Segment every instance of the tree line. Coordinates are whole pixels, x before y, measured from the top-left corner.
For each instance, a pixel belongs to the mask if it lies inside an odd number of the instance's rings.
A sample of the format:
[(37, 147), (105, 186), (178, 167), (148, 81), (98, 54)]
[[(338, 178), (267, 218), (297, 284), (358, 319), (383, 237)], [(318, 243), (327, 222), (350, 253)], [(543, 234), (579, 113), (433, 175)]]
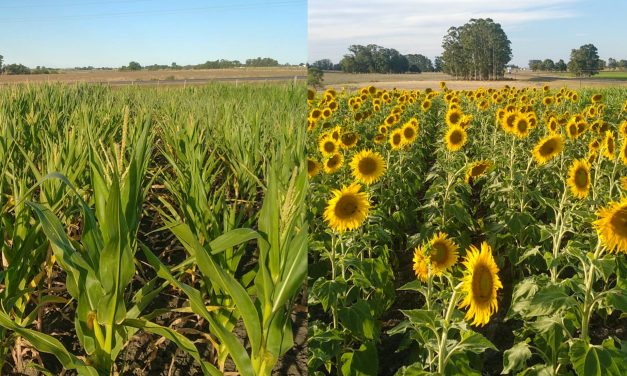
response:
[(427, 57), (421, 54), (408, 54), (404, 55), (395, 49), (383, 47), (375, 44), (367, 45), (352, 45), (348, 47), (349, 54), (345, 55), (338, 64), (334, 64), (330, 59), (322, 59), (314, 62), (309, 66), (324, 71), (334, 70), (350, 73), (411, 73), (432, 72), (441, 70), (440, 60), (436, 57), (435, 64)]
[[(350, 73), (376, 73), (443, 72), (452, 75), (457, 79), (476, 80), (490, 80), (503, 78), (507, 67), (515, 67), (509, 63), (512, 58), (511, 43), (501, 26), (489, 18), (484, 19), (470, 19), (468, 23), (461, 26), (449, 28), (442, 42), (443, 53), (432, 61), (422, 54), (410, 54), (404, 55), (392, 48), (387, 48), (374, 44), (364, 45), (351, 45), (339, 63), (335, 65), (329, 58), (315, 61), (310, 67), (323, 71), (335, 70)], [(587, 44), (572, 50), (568, 64), (562, 59), (555, 62), (551, 59), (529, 60), (529, 68), (534, 71), (549, 71), (570, 72), (578, 76), (590, 76), (604, 69), (627, 69), (627, 60), (617, 60), (610, 57), (607, 62), (599, 58), (597, 48), (591, 44)]]
[[(118, 68), (119, 70), (124, 71), (155, 70), (174, 69), (219, 69), (245, 67), (276, 67), (281, 65), (276, 59), (265, 57), (250, 58), (243, 62), (236, 60), (228, 60), (222, 59), (211, 61), (207, 61), (201, 64), (180, 66), (175, 62), (169, 65), (162, 65), (156, 64), (144, 66), (135, 61), (131, 61), (128, 65)], [(59, 73), (59, 69), (51, 68), (40, 66), (33, 68), (28, 67), (22, 64), (12, 64), (4, 65), (4, 57), (0, 54), (0, 74), (14, 75), (21, 74), (52, 74)], [(114, 70), (115, 68), (104, 67), (95, 69), (92, 65), (87, 67), (75, 67), (74, 70)], [(291, 64), (284, 64), (288, 66)]]
[(533, 71), (548, 71), (569, 72), (579, 76), (591, 76), (605, 69), (627, 69), (627, 60), (617, 60), (611, 57), (606, 61), (599, 58), (597, 47), (592, 44), (587, 44), (571, 50), (570, 59), (567, 65), (561, 58), (556, 64), (551, 59), (539, 60), (529, 60), (529, 68)]

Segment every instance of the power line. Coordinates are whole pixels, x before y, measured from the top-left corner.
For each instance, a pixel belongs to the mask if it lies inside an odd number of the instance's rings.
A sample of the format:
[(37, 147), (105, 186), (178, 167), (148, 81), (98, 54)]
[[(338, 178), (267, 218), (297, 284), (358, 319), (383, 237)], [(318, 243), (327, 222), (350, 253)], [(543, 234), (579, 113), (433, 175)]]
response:
[(34, 22), (57, 21), (63, 19), (107, 18), (110, 17), (117, 17), (143, 15), (165, 15), (192, 12), (198, 12), (212, 10), (226, 10), (264, 8), (273, 8), (291, 5), (302, 4), (306, 4), (305, 0), (298, 0), (294, 1), (282, 1), (255, 3), (232, 4), (228, 5), (207, 7), (187, 8), (163, 10), (158, 10), (150, 11), (150, 10), (123, 12), (92, 14), (57, 16), (43, 17), (8, 18), (0, 18), (0, 22), (6, 23), (17, 22)]

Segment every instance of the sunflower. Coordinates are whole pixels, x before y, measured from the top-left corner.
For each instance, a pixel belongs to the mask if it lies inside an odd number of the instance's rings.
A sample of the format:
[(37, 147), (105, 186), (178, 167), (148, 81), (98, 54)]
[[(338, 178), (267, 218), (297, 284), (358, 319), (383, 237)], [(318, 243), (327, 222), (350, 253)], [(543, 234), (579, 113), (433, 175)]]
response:
[(466, 143), (467, 139), (467, 134), (465, 130), (459, 126), (451, 126), (448, 130), (444, 138), (448, 150), (452, 151), (456, 151), (460, 149)]
[(334, 154), (338, 151), (340, 146), (339, 142), (330, 136), (327, 136), (322, 138), (319, 142), (319, 149), (323, 156), (328, 157)]
[(428, 259), (424, 255), (424, 250), (422, 246), (418, 246), (420, 247), (415, 248), (414, 252), (413, 263), (413, 269), (417, 277), (424, 282), (428, 281), (429, 273), (429, 263)]
[(518, 112), (506, 112), (503, 116), (502, 120), (501, 121), (501, 126), (503, 130), (507, 133), (509, 133), (514, 132), (514, 128), (516, 124), (516, 120), (518, 116)]
[(615, 142), (614, 137), (612, 132), (608, 131), (607, 130), (604, 142), (604, 144), (605, 148), (603, 152), (603, 156), (604, 156), (611, 160), (614, 158), (615, 146)]
[(350, 148), (356, 145), (358, 141), (359, 137), (359, 135), (355, 132), (345, 132), (347, 133), (343, 133), (340, 137), (341, 145), (344, 148)]
[(447, 234), (440, 232), (432, 238), (427, 247), (430, 262), (432, 266), (434, 274), (439, 275), (441, 274), (456, 263), (458, 258), (458, 246), (450, 239), (449, 239)]
[(462, 292), (466, 294), (459, 306), (461, 308), (469, 307), (465, 317), (466, 320), (473, 320), (472, 325), (482, 326), (488, 323), (491, 315), (498, 311), (497, 294), (497, 290), (503, 287), (501, 282), (497, 274), (499, 270), (494, 260), (490, 246), (486, 242), (482, 242), (480, 250), (473, 246), (468, 249), (466, 257), (463, 263), (466, 268), (462, 282)]
[(463, 116), (462, 112), (459, 109), (455, 108), (451, 108), (447, 111), (446, 116), (446, 124), (450, 127), (458, 125), (461, 121)]
[(375, 144), (380, 144), (384, 143), (386, 138), (384, 134), (379, 133), (374, 136), (373, 140)]
[(627, 120), (623, 120), (619, 125), (618, 127), (620, 136), (623, 138), (627, 137)]
[(545, 137), (538, 142), (534, 148), (533, 152), (533, 156), (536, 161), (539, 165), (543, 165), (556, 156), (563, 150), (564, 145), (562, 137), (558, 134), (554, 135), (550, 135)]
[(603, 100), (603, 95), (599, 93), (598, 94), (594, 94), (591, 98), (591, 102), (593, 103), (597, 103)]
[(309, 178), (316, 176), (319, 172), (321, 168), (320, 163), (313, 159), (309, 158), (308, 159), (308, 165), (307, 163), (308, 169), (308, 174)]
[(603, 245), (611, 252), (620, 252), (627, 253), (627, 197), (623, 197), (620, 202), (611, 202), (607, 207), (600, 209), (597, 213), (598, 218), (594, 223), (598, 235)]
[(342, 155), (338, 153), (335, 153), (329, 158), (325, 161), (323, 169), (324, 169), (325, 173), (330, 174), (337, 172), (342, 166), (344, 161), (344, 159)]
[(394, 129), (390, 134), (389, 141), (393, 150), (397, 150), (403, 147), (403, 139), (402, 130), (400, 129)]
[(468, 168), (466, 172), (465, 179), (466, 183), (473, 181), (485, 173), (492, 165), (491, 161), (486, 160), (477, 161), (472, 163)]
[(348, 230), (352, 230), (361, 226), (367, 217), (370, 206), (366, 192), (360, 192), (361, 185), (354, 183), (349, 186), (345, 186), (340, 190), (332, 190), (333, 197), (329, 200), (326, 208), (324, 212), (324, 219), (333, 230), (341, 232)]
[(331, 136), (334, 140), (339, 141), (341, 136), (343, 132), (342, 128), (340, 126), (336, 126), (330, 133)]
[(313, 120), (318, 120), (322, 115), (322, 111), (319, 109), (313, 109), (310, 113), (309, 118)]
[(427, 112), (431, 107), (432, 106), (432, 102), (428, 99), (426, 99), (421, 103), (421, 107), (423, 112)]
[(567, 179), (567, 183), (573, 195), (577, 198), (583, 199), (587, 197), (590, 187), (590, 166), (586, 160), (575, 160), (571, 166), (569, 170), (569, 174)]
[(620, 178), (620, 184), (621, 188), (623, 191), (627, 191), (627, 176), (625, 176)]
[(621, 147), (620, 152), (620, 158), (623, 163), (623, 164), (627, 165), (627, 140), (624, 140)]
[(530, 126), (528, 118), (525, 114), (519, 114), (515, 119), (513, 131), (514, 135), (520, 138), (524, 138), (528, 135), (530, 130)]
[(417, 135), (417, 125), (414, 125), (412, 122), (408, 122), (402, 127), (403, 143), (407, 145), (411, 144), (416, 139)]
[(355, 179), (367, 185), (373, 184), (385, 173), (386, 167), (385, 161), (379, 153), (368, 150), (364, 150), (359, 153), (354, 155), (350, 163), (353, 175)]

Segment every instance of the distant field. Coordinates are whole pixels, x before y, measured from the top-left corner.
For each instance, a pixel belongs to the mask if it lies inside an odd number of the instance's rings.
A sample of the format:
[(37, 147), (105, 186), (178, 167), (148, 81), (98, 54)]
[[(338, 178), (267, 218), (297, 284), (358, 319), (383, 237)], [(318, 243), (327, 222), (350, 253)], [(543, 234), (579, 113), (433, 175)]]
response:
[(243, 68), (221, 69), (191, 70), (124, 71), (110, 70), (75, 71), (75, 70), (62, 71), (58, 74), (42, 75), (0, 75), (0, 84), (48, 82), (101, 82), (114, 84), (119, 82), (128, 83), (128, 81), (147, 82), (197, 80), (201, 82), (205, 81), (235, 78), (243, 80), (262, 79), (267, 78), (271, 79), (284, 78), (288, 81), (296, 76), (301, 78), (306, 75), (306, 67), (277, 67), (275, 68)]
[(591, 87), (627, 87), (627, 72), (603, 72), (590, 78), (579, 79), (568, 74), (552, 72), (517, 71), (506, 75), (505, 80), (499, 81), (477, 81), (457, 80), (452, 76), (441, 73), (397, 74), (354, 74), (339, 72), (325, 72), (323, 85), (327, 87), (354, 89), (369, 85), (385, 88), (422, 89), (438, 87), (440, 81), (446, 81), (449, 88), (474, 90), (480, 87), (488, 87), (499, 88), (506, 84), (518, 87), (540, 87), (546, 84), (556, 87), (566, 86), (570, 88)]

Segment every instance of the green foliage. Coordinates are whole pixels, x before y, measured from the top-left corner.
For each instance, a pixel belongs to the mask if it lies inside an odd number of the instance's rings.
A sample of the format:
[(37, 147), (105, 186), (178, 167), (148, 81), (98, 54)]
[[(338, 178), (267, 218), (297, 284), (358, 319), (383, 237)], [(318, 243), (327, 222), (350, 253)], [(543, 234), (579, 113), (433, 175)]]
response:
[(499, 24), (488, 19), (472, 19), (463, 26), (449, 28), (448, 33), (444, 36), (442, 44), (444, 51), (442, 55), (443, 63), (443, 71), (458, 78), (479, 80), (494, 79), (503, 77), (505, 66), (512, 58), (511, 43)]
[(309, 67), (307, 73), (308, 73), (307, 80), (307, 85), (310, 86), (315, 87), (319, 87), (323, 84), (322, 83), (324, 80), (323, 76), (324, 74), (322, 70), (318, 68), (314, 67)]
[(600, 65), (600, 61), (597, 48), (592, 44), (587, 44), (575, 49), (571, 50), (570, 60), (568, 64), (568, 71), (578, 76), (591, 76), (597, 74), (601, 68)]

